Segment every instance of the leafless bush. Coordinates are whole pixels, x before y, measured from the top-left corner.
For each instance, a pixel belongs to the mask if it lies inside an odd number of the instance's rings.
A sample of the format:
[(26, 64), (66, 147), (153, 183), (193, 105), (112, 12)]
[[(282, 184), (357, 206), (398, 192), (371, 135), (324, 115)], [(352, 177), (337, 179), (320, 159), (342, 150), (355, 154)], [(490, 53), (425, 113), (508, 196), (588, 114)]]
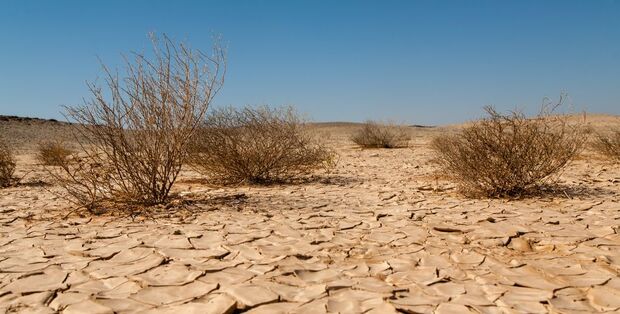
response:
[(492, 197), (511, 197), (523, 195), (546, 183), (573, 159), (583, 146), (587, 136), (581, 123), (570, 124), (567, 117), (552, 115), (553, 109), (549, 110), (543, 109), (537, 117), (528, 120), (522, 113), (501, 114), (490, 107), (484, 108), (489, 116), (468, 126), (457, 135), (437, 137), (432, 143), (441, 172), (455, 181), (464, 193), (471, 195), (482, 195)]
[(103, 211), (103, 205), (123, 201), (122, 199), (116, 199), (114, 183), (114, 170), (112, 165), (99, 163), (95, 161), (104, 158), (101, 156), (89, 156), (95, 152), (83, 152), (83, 157), (73, 153), (65, 158), (55, 160), (53, 164), (47, 166), (46, 170), (59, 186), (63, 187), (69, 195), (74, 203), (85, 208), (94, 213), (98, 213)]
[(73, 152), (65, 145), (61, 142), (51, 141), (46, 141), (48, 142), (43, 142), (38, 145), (36, 157), (39, 162), (44, 165), (51, 166), (58, 166), (64, 164)]
[(609, 134), (598, 134), (594, 141), (593, 147), (596, 151), (610, 159), (616, 162), (620, 163), (620, 129), (616, 129)]
[(14, 183), (14, 174), (16, 166), (16, 162), (12, 151), (8, 145), (4, 141), (0, 140), (0, 188), (7, 187)]
[(352, 135), (351, 140), (356, 144), (364, 148), (403, 148), (408, 146), (408, 143), (411, 137), (409, 132), (406, 127), (390, 124), (383, 124), (372, 121), (368, 121), (363, 125), (364, 126)]
[(225, 51), (217, 42), (211, 55), (189, 47), (183, 43), (177, 44), (165, 36), (161, 40), (152, 35), (153, 49), (151, 56), (137, 53), (132, 54), (133, 58), (126, 58), (124, 78), (120, 78), (103, 64), (106, 91), (92, 83), (88, 85), (93, 97), (81, 106), (67, 108), (67, 116), (75, 123), (76, 137), (81, 149), (78, 157), (72, 157), (58, 169), (62, 177), (61, 183), (77, 201), (86, 206), (94, 206), (100, 200), (109, 199), (147, 204), (165, 202), (187, 156), (187, 146), (199, 124), (203, 119), (209, 105), (223, 83), (225, 70)]
[(317, 141), (304, 129), (304, 124), (292, 108), (271, 109), (267, 107), (249, 108), (240, 109), (230, 108), (217, 110), (208, 115), (203, 127), (196, 135), (192, 148), (190, 163), (196, 170), (211, 179), (227, 183), (263, 183), (286, 180), (298, 175), (308, 174), (314, 170), (333, 165), (335, 154)]

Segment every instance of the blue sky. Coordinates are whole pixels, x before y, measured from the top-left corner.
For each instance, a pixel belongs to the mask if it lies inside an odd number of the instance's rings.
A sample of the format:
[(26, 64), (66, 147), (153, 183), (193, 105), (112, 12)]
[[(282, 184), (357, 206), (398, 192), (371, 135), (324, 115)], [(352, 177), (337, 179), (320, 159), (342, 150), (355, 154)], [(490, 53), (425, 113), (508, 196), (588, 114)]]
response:
[(171, 38), (189, 41), (193, 47), (209, 49), (211, 33), (221, 33), (229, 45), (228, 72), (225, 85), (214, 105), (295, 105), (312, 119), (320, 121), (362, 121), (369, 118), (424, 124), (440, 124), (458, 122), (480, 116), (484, 105), (493, 105), (502, 110), (518, 107), (528, 112), (535, 112), (544, 96), (557, 97), (563, 90), (570, 95), (573, 110), (620, 114), (620, 0), (558, 1), (465, 1), (303, 1), (299, 0), (277, 1), (60, 1), (3, 0), (0, 4), (0, 114), (61, 118), (62, 105), (79, 105), (88, 94), (85, 83), (101, 76), (97, 56), (110, 66), (120, 65), (121, 53), (149, 48), (148, 32), (167, 33)]

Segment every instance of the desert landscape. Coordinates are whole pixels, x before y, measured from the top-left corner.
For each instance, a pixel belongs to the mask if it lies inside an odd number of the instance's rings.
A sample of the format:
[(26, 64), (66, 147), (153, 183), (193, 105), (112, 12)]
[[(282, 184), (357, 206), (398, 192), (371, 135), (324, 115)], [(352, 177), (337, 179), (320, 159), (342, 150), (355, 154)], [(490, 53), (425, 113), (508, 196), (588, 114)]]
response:
[[(527, 198), (470, 198), (459, 194), (453, 182), (437, 176), (429, 142), (438, 135), (458, 133), (463, 126), (407, 127), (411, 139), (406, 149), (361, 149), (350, 140), (352, 134), (363, 125), (351, 123), (310, 124), (311, 131), (324, 137), (339, 156), (336, 167), (327, 172), (318, 171), (302, 181), (284, 184), (219, 186), (205, 183), (194, 170), (184, 167), (172, 194), (183, 196), (180, 201), (138, 212), (110, 211), (96, 216), (69, 204), (36, 159), (36, 143), (67, 135), (70, 125), (61, 122), (6, 117), (0, 121), (2, 132), (17, 152), (19, 184), (0, 190), (0, 308), (7, 312), (34, 313), (372, 313), (571, 313), (616, 312), (620, 309), (620, 193), (620, 168), (587, 147), (559, 176), (560, 190)], [(620, 116), (588, 115), (586, 121), (591, 128), (602, 132), (620, 124)]]
[(123, 314), (127, 313), (214, 314), (371, 314), (620, 313), (620, 1), (521, 0), (517, 1), (210, 0), (54, 1), (20, 0), (0, 3), (0, 313)]

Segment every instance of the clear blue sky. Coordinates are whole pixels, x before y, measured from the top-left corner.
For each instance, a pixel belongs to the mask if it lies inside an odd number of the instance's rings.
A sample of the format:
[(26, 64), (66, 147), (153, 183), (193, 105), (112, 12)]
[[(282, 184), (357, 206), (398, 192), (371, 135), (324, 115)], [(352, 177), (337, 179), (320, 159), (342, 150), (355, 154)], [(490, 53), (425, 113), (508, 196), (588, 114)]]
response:
[(99, 77), (98, 55), (106, 64), (119, 65), (121, 53), (149, 48), (147, 32), (166, 33), (175, 39), (187, 39), (194, 47), (209, 48), (211, 33), (221, 33), (229, 45), (229, 70), (225, 86), (215, 105), (295, 105), (312, 119), (320, 121), (359, 121), (371, 118), (423, 124), (437, 124), (457, 122), (480, 116), (482, 105), (494, 105), (502, 110), (517, 107), (534, 112), (544, 96), (556, 97), (562, 91), (569, 92), (575, 110), (620, 114), (620, 0), (558, 1), (438, 1), (259, 1), (47, 1), (3, 0), (0, 4), (0, 113), (44, 117), (60, 117), (61, 105), (79, 104), (88, 94), (84, 82)]

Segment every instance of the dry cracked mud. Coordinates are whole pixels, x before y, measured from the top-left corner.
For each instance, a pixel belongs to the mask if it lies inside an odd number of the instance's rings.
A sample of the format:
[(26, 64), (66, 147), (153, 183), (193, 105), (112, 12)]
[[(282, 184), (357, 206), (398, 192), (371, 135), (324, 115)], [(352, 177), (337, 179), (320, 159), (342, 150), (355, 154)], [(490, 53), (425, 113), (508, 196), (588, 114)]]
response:
[[(542, 197), (519, 200), (468, 199), (457, 194), (452, 184), (435, 178), (427, 146), (433, 131), (419, 131), (410, 148), (394, 150), (360, 150), (347, 143), (345, 135), (331, 137), (341, 156), (337, 170), (308, 183), (259, 187), (208, 187), (198, 182), (188, 170), (175, 190), (187, 197), (207, 201), (191, 203), (182, 210), (149, 216), (114, 215), (82, 216), (72, 211), (55, 186), (18, 186), (0, 191), (0, 308), (7, 312), (42, 313), (368, 313), (547, 313), (619, 312), (620, 308), (620, 169), (595, 159), (580, 158), (560, 177), (563, 185), (572, 188)], [(27, 157), (20, 156), (21, 165), (35, 170), (30, 176), (37, 175), (35, 163)]]

